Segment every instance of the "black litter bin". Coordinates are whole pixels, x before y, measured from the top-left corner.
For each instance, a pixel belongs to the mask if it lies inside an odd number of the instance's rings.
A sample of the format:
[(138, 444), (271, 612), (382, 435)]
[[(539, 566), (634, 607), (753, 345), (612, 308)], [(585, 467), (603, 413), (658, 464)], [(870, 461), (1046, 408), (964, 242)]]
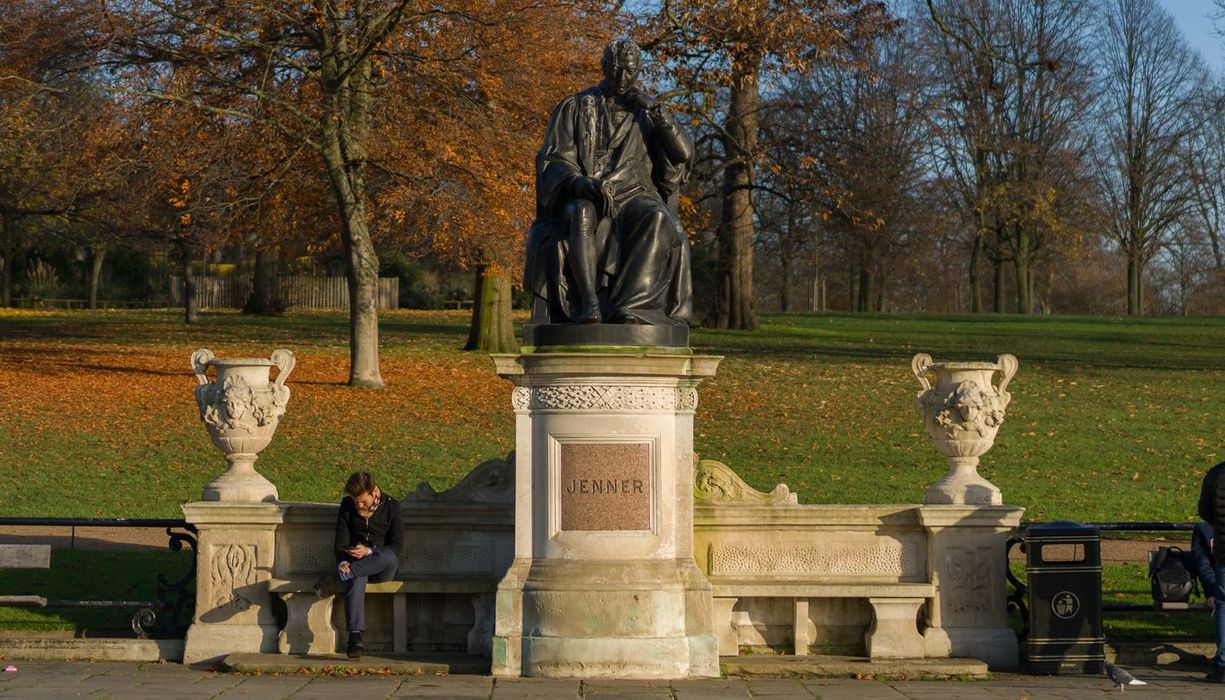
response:
[(1067, 521), (1031, 525), (1023, 535), (1026, 554), (1029, 601), (1028, 665), (1031, 673), (1045, 675), (1072, 673), (1099, 674), (1103, 672), (1104, 656), (1104, 638), (1102, 624), (1100, 534), (1096, 527)]

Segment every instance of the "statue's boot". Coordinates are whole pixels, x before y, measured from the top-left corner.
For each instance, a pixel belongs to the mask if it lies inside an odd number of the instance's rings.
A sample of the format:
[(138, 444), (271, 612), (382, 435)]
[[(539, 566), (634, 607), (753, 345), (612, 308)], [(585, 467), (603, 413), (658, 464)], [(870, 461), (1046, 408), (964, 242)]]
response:
[(596, 288), (597, 255), (594, 231), (597, 224), (593, 208), (585, 207), (572, 221), (570, 262), (580, 300), (579, 310), (571, 317), (575, 323), (584, 324), (600, 323), (602, 319)]

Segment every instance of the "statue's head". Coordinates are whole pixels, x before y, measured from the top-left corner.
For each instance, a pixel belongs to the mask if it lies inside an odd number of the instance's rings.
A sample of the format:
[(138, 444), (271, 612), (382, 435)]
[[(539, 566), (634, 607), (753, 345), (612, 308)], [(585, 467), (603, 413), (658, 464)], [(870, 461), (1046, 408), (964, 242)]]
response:
[(635, 42), (629, 39), (618, 39), (609, 43), (605, 49), (601, 63), (607, 89), (613, 94), (619, 96), (626, 94), (634, 85), (638, 77), (641, 66), (641, 50)]

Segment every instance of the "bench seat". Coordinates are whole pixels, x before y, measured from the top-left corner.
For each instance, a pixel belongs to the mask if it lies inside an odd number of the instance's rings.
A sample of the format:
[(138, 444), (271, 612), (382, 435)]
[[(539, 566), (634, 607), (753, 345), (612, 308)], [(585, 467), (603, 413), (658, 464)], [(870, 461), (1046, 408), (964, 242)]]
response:
[[(51, 546), (45, 545), (0, 544), (0, 569), (50, 569)], [(20, 595), (0, 595), (0, 606), (47, 607), (47, 598), (36, 595), (18, 594)]]
[[(408, 632), (408, 595), (413, 594), (473, 594), (475, 621), (468, 635), (468, 654), (487, 655), (492, 631), (492, 602), (498, 581), (485, 577), (415, 577), (367, 584), (366, 595), (392, 595), (393, 653), (407, 652)], [(332, 612), (336, 594), (321, 598), (315, 595), (313, 586), (318, 576), (272, 577), (268, 582), (269, 592), (278, 595), (286, 605), (287, 621), (279, 637), (280, 653), (331, 654), (337, 651), (338, 632), (332, 622)]]
[(732, 621), (733, 607), (742, 598), (777, 598), (792, 599), (792, 635), (795, 655), (807, 655), (811, 641), (809, 634), (809, 598), (865, 598), (873, 610), (873, 622), (864, 635), (865, 648), (870, 658), (917, 658), (925, 656), (925, 637), (919, 632), (916, 620), (920, 606), (935, 595), (935, 586), (929, 583), (774, 580), (742, 580), (712, 577), (711, 582), (714, 601), (714, 621), (720, 656), (739, 654), (739, 638)]

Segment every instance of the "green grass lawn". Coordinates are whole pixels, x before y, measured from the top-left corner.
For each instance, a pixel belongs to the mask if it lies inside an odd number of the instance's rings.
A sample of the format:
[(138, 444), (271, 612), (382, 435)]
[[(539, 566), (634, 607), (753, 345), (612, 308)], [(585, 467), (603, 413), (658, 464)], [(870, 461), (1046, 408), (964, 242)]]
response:
[[(1192, 520), (1201, 474), (1225, 455), (1225, 319), (766, 314), (758, 332), (693, 330), (694, 352), (724, 356), (717, 376), (701, 385), (694, 448), (701, 456), (726, 462), (758, 490), (786, 481), (805, 503), (916, 503), (946, 469), (923, 429), (914, 405), (918, 384), (910, 372), (910, 358), (920, 351), (937, 360), (991, 360), (1004, 351), (1018, 356), (1022, 368), (1009, 387), (1014, 399), (993, 450), (983, 457), (980, 471), (1002, 489), (1005, 502), (1026, 507), (1028, 520)], [(10, 478), (0, 499), (0, 514), (17, 516), (180, 517), (179, 503), (197, 499), (202, 485), (225, 468), (196, 414), (188, 356), (204, 346), (223, 356), (262, 356), (281, 346), (298, 354), (288, 414), (256, 466), (278, 486), (282, 500), (335, 501), (346, 474), (359, 467), (372, 470), (390, 493), (403, 494), (425, 479), (441, 490), (455, 484), (473, 465), (514, 449), (509, 383), (495, 376), (487, 356), (462, 352), (469, 317), (463, 312), (392, 312), (381, 318), (381, 359), (387, 389), (374, 391), (347, 388), (347, 315), (295, 312), (276, 319), (207, 312), (199, 325), (184, 326), (177, 311), (0, 311), (0, 461)], [(52, 572), (1, 572), (0, 591), (13, 592), (63, 584), (68, 598), (87, 580), (114, 582), (89, 597), (152, 598), (152, 571), (179, 572), (173, 561), (90, 563), (88, 554), (55, 552)], [(132, 611), (8, 610), (0, 616), (0, 627), (125, 629)], [(1210, 637), (1204, 615), (1108, 616), (1109, 635)], [(1146, 601), (1146, 573), (1107, 566), (1105, 596)]]
[[(1009, 387), (1014, 399), (993, 450), (984, 456), (979, 470), (1002, 489), (1005, 502), (1026, 507), (1029, 520), (1187, 520), (1192, 518), (1201, 474), (1225, 454), (1225, 319), (783, 314), (765, 316), (758, 332), (694, 330), (694, 352), (725, 356), (717, 376), (701, 385), (694, 448), (702, 457), (724, 461), (760, 490), (786, 481), (805, 503), (921, 502), (925, 488), (946, 472), (913, 407), (918, 384), (908, 369), (911, 356), (921, 350), (941, 360), (989, 360), (1006, 351), (1020, 358), (1021, 369)], [(347, 315), (340, 313), (292, 313), (280, 318), (252, 318), (233, 313), (207, 313), (200, 325), (185, 327), (176, 311), (0, 312), (0, 453), (11, 478), (0, 508), (7, 515), (111, 517), (179, 517), (178, 504), (198, 497), (201, 486), (225, 467), (196, 416), (188, 357), (196, 347), (209, 347), (221, 356), (266, 356), (276, 347), (288, 347), (298, 354), (298, 366), (288, 383), (294, 393), (277, 436), (256, 464), (288, 500), (334, 501), (345, 476), (356, 467), (371, 468), (392, 493), (405, 493), (423, 479), (446, 489), (482, 459), (503, 456), (514, 447), (509, 383), (495, 376), (487, 356), (459, 351), (467, 335), (467, 314), (456, 312), (392, 312), (381, 319), (382, 368), (388, 387), (380, 392), (347, 388)]]

